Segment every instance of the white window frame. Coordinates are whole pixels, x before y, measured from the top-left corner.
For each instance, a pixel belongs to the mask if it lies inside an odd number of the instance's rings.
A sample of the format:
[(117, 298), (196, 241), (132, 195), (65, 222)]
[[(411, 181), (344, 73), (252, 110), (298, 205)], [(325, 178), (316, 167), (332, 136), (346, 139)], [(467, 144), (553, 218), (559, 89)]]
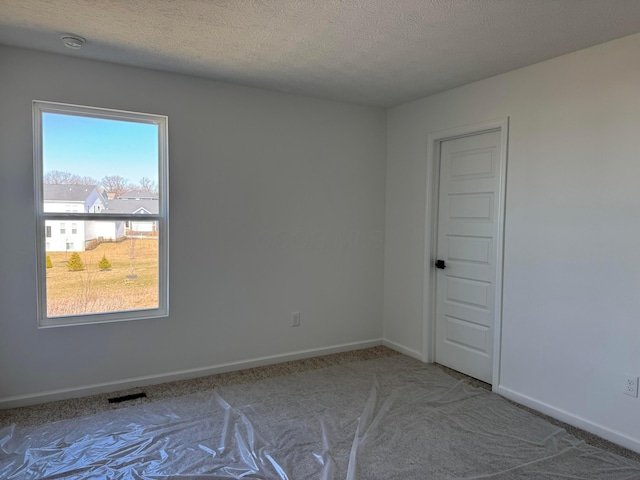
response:
[[(135, 320), (163, 317), (167, 317), (169, 312), (168, 271), (169, 259), (168, 158), (168, 116), (43, 101), (33, 101), (34, 164), (37, 273), (37, 307), (38, 327), (42, 328)], [(66, 221), (109, 220), (132, 220), (140, 217), (133, 214), (82, 213), (44, 212), (43, 179), (42, 118), (44, 113), (51, 113), (152, 124), (158, 126), (158, 154), (159, 170), (158, 174), (159, 208), (158, 214), (145, 215), (145, 220), (154, 219), (158, 225), (158, 258), (159, 304), (157, 308), (51, 317), (47, 317), (46, 272), (46, 234), (45, 221), (50, 220)]]

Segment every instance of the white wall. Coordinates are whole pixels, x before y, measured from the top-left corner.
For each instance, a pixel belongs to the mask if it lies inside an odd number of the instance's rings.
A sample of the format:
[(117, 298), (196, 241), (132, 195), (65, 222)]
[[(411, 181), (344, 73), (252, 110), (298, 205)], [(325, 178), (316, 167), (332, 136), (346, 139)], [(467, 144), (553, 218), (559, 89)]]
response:
[[(75, 222), (51, 220), (47, 220), (45, 225), (51, 229), (51, 237), (46, 237), (45, 244), (45, 251), (50, 252), (81, 251), (85, 251), (86, 235), (85, 222)], [(63, 226), (65, 230), (64, 234), (60, 232)], [(73, 232), (75, 226), (76, 233)]]
[(391, 109), (388, 113), (388, 132), (384, 330), (386, 340), (422, 353), (422, 303), (427, 133), (502, 117), (510, 116), (506, 212), (503, 329), (500, 392), (640, 451), (640, 400), (621, 394), (625, 372), (640, 375), (640, 61), (640, 35), (634, 35)]
[[(248, 360), (272, 356), (267, 361), (290, 358), (286, 355), (304, 350), (307, 355), (380, 343), (382, 335), (383, 264), (386, 121), (385, 110), (275, 93), (188, 77), (0, 46), (0, 225), (11, 226), (0, 238), (0, 407), (82, 393), (88, 390), (37, 396), (45, 392), (94, 386), (93, 390), (118, 388), (134, 377), (161, 376), (143, 381), (160, 381), (165, 373), (211, 367), (236, 368)], [(162, 114), (169, 116), (170, 172), (170, 318), (37, 330), (33, 188), (31, 102), (36, 99)], [(291, 311), (301, 311), (302, 326), (290, 328)]]

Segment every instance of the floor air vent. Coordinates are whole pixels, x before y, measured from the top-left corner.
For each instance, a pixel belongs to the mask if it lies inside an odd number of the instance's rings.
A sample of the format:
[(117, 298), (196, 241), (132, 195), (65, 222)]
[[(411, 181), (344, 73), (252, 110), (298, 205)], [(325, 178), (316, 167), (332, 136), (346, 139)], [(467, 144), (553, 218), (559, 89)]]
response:
[(141, 393), (132, 394), (118, 397), (109, 398), (108, 401), (110, 403), (120, 403), (126, 401), (134, 400), (140, 398), (145, 398), (147, 397), (146, 393), (143, 392)]

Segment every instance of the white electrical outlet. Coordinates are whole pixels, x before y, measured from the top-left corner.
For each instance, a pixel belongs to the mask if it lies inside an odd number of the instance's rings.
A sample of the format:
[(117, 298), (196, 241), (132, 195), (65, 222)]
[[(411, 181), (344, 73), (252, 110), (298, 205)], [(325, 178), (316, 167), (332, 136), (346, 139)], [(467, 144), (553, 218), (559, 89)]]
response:
[(625, 381), (623, 385), (624, 390), (623, 391), (624, 394), (636, 397), (638, 396), (638, 380), (639, 382), (638, 376), (626, 375), (625, 377)]
[(300, 326), (300, 312), (292, 312), (291, 321), (291, 326), (294, 327)]

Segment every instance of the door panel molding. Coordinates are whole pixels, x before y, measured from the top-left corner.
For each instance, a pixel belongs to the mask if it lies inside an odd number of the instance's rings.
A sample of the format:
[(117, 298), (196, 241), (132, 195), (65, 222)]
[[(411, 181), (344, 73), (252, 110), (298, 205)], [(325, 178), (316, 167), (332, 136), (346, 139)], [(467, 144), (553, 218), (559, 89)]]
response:
[(435, 362), (436, 320), (436, 270), (435, 265), (437, 250), (440, 162), (440, 146), (442, 141), (493, 131), (500, 131), (500, 151), (497, 168), (499, 172), (498, 188), (496, 194), (498, 198), (496, 211), (492, 213), (498, 221), (496, 241), (497, 245), (495, 291), (493, 300), (494, 306), (492, 389), (497, 392), (500, 382), (500, 371), (502, 328), (503, 257), (504, 237), (504, 218), (505, 210), (509, 116), (496, 119), (429, 133), (427, 137), (427, 158), (425, 211), (426, 215), (424, 243), (423, 292), (423, 327), (422, 358), (424, 362), (431, 363)]

